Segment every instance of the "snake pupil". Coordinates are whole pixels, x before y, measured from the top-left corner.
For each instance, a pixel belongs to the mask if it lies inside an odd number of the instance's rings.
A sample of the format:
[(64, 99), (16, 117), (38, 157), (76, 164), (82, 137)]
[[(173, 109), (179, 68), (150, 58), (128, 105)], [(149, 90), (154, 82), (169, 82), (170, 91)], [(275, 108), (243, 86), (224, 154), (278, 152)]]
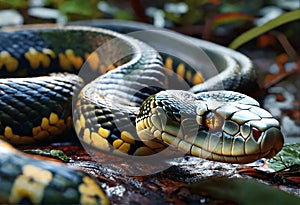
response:
[(256, 128), (254, 127), (252, 127), (252, 131), (254, 139), (257, 141), (258, 141), (261, 136), (262, 132)]
[(214, 112), (210, 111), (205, 115), (204, 122), (204, 124), (207, 128), (213, 130), (211, 131), (215, 131), (221, 129), (224, 122), (224, 119), (218, 114)]

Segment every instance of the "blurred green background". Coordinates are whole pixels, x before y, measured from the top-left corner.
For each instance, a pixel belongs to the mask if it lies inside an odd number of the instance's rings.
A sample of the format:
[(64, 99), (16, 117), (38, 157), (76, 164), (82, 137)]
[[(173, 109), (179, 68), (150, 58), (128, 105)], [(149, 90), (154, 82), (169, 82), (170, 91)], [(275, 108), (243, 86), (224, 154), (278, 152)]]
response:
[[(167, 27), (186, 34), (217, 42), (223, 44), (227, 44), (233, 39), (241, 33), (253, 27), (258, 26), (288, 11), (299, 8), (299, 0), (198, 0), (187, 0), (183, 1), (173, 0), (163, 0), (159, 1), (147, 0), (79, 0), (0, 0), (0, 26), (39, 23), (57, 23), (64, 24), (72, 21), (96, 19), (119, 19), (139, 21), (153, 24), (160, 27)], [(286, 35), (293, 40), (297, 41), (296, 35), (300, 30), (292, 26), (294, 28), (286, 31)]]

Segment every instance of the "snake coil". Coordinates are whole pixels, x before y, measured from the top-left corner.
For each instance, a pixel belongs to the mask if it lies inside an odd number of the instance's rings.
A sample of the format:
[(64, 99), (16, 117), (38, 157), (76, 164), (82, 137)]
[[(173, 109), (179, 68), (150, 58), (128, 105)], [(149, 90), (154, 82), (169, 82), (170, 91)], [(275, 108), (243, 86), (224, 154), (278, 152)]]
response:
[[(7, 203), (93, 203), (108, 204), (108, 200), (101, 188), (91, 177), (79, 171), (75, 171), (57, 164), (29, 158), (1, 140), (14, 144), (24, 144), (42, 142), (52, 136), (60, 134), (74, 123), (77, 134), (83, 142), (101, 150), (111, 153), (130, 155), (150, 155), (161, 151), (170, 145), (188, 154), (213, 160), (234, 163), (247, 163), (263, 157), (272, 157), (282, 148), (283, 139), (278, 122), (253, 99), (243, 94), (231, 91), (216, 91), (202, 92), (202, 85), (196, 85), (189, 91), (169, 90), (168, 73), (164, 68), (161, 57), (158, 52), (141, 41), (105, 29), (69, 26), (65, 27), (24, 29), (11, 32), (0, 32), (0, 115), (0, 184), (0, 202)], [(226, 88), (241, 89), (234, 86), (249, 78), (252, 68), (248, 67), (243, 69), (243, 62), (227, 66), (219, 75)], [(178, 65), (173, 70), (193, 86), (201, 80), (201, 74)], [(85, 85), (83, 80), (76, 75), (84, 64), (89, 68), (89, 76), (82, 76), (91, 82)], [(230, 56), (226, 62), (234, 61), (240, 54), (218, 46), (220, 52)], [(219, 56), (209, 48), (214, 44), (198, 41), (211, 56)], [(107, 46), (106, 53), (97, 53), (97, 47)], [(73, 119), (71, 117), (72, 107), (71, 100), (75, 96)], [(111, 39), (117, 39), (118, 46), (110, 44)], [(35, 77), (55, 72), (64, 72), (47, 76)], [(116, 57), (125, 54), (130, 53), (115, 61)], [(211, 80), (205, 84), (214, 87)]]

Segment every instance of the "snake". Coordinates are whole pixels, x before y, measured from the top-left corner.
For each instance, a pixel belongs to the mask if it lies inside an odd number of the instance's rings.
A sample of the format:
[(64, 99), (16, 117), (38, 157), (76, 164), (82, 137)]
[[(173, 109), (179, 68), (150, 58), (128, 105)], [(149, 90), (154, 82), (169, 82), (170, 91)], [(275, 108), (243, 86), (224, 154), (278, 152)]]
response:
[[(202, 74), (175, 58), (162, 54), (141, 40), (110, 30), (106, 29), (82, 26), (60, 26), (23, 28), (0, 32), (0, 185), (0, 203), (26, 203), (43, 204), (56, 203), (87, 204), (109, 204), (109, 200), (99, 184), (92, 176), (81, 171), (72, 169), (61, 164), (33, 158), (15, 149), (12, 145), (37, 143), (49, 141), (73, 126), (80, 141), (99, 150), (111, 154), (131, 156), (146, 156), (161, 152), (169, 146), (186, 154), (210, 160), (231, 163), (248, 163), (264, 157), (268, 158), (274, 156), (283, 147), (283, 135), (278, 121), (268, 112), (261, 108), (255, 99), (236, 91), (240, 89), (252, 78), (253, 68), (248, 58), (236, 52), (215, 44), (197, 40), (197, 45), (202, 48), (213, 58), (223, 62), (216, 66), (221, 68), (217, 78), (205, 79)], [(172, 85), (181, 83), (190, 85), (190, 90), (176, 90)], [(222, 81), (226, 90), (204, 90), (213, 88)], [(215, 53), (214, 49), (220, 50), (221, 55)]]

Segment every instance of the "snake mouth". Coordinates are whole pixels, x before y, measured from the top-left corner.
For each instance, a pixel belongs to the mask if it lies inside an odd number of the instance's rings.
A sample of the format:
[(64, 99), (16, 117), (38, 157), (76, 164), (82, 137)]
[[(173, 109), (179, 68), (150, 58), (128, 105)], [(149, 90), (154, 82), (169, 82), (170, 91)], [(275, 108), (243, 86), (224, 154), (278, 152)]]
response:
[(269, 158), (273, 157), (275, 155), (282, 149), (284, 142), (284, 138), (279, 128), (275, 127), (271, 127), (264, 132), (262, 137), (261, 138), (260, 145), (261, 153), (265, 153), (264, 157), (263, 155), (262, 157)]
[(263, 131), (261, 131), (254, 127), (252, 127), (252, 131), (250, 136), (246, 140), (241, 137), (229, 138), (218, 138), (208, 137), (209, 139), (206, 144), (210, 144), (205, 147), (205, 143), (203, 144), (197, 143), (197, 139), (191, 149), (192, 153), (190, 154), (214, 161), (218, 161), (230, 163), (234, 163), (243, 164), (252, 162), (257, 160), (261, 158), (271, 158), (281, 150), (284, 142), (282, 133), (278, 127), (271, 127)]

